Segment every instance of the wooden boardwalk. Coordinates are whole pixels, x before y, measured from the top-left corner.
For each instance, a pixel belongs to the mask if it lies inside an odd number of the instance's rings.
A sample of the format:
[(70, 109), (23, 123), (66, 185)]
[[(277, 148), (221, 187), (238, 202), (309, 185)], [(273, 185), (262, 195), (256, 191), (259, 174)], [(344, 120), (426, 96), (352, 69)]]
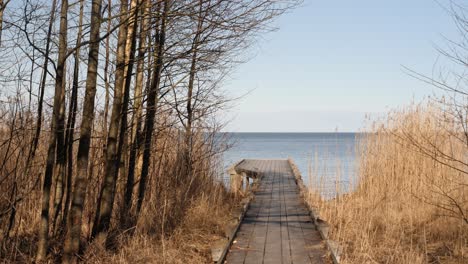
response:
[(289, 162), (285, 160), (246, 160), (242, 163), (242, 167), (250, 167), (263, 173), (263, 177), (242, 223), (226, 258), (226, 263), (230, 264), (279, 263), (327, 263), (325, 246), (309, 215), (308, 211), (301, 198)]

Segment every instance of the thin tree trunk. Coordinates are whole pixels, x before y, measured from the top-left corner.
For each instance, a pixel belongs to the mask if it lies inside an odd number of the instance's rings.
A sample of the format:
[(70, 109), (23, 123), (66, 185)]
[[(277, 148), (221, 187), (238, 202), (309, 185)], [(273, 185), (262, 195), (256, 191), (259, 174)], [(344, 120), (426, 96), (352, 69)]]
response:
[(41, 80), (39, 88), (39, 96), (37, 113), (37, 117), (35, 131), (32, 142), (30, 150), (28, 154), (26, 169), (27, 169), (26, 174), (29, 174), (29, 165), (34, 159), (36, 152), (39, 140), (42, 127), (42, 121), (43, 105), (48, 69), (49, 60), (51, 37), (52, 33), (53, 25), (55, 21), (55, 9), (57, 4), (57, 0), (53, 0), (51, 10), (49, 21), (47, 36), (45, 47), (44, 56), (44, 62), (42, 67)]
[[(122, 212), (128, 212), (130, 211), (134, 185), (136, 156), (141, 145), (139, 141), (141, 131), (142, 102), (143, 72), (144, 60), (146, 52), (147, 21), (147, 12), (149, 5), (149, 0), (143, 0), (145, 1), (141, 8), (142, 23), (140, 25), (139, 40), (138, 55), (136, 79), (135, 83), (134, 102), (135, 107), (132, 127), (131, 140), (131, 145), (128, 166), (128, 172), (127, 179), (123, 201)], [(124, 217), (121, 217), (121, 224), (124, 224)], [(125, 85), (129, 85), (129, 80), (127, 80)]]
[[(65, 106), (66, 68), (66, 58), (67, 48), (68, 12), (68, 0), (62, 0), (59, 41), (59, 49), (56, 79), (56, 86), (60, 85), (61, 92), (59, 113), (57, 119), (57, 125), (56, 132), (57, 130), (56, 162), (54, 170), (55, 170), (55, 195), (53, 213), (54, 211), (54, 217), (52, 220), (52, 227), (55, 227), (55, 222), (61, 211), (61, 207), (63, 198), (65, 182), (66, 151), (65, 140)], [(57, 86), (56, 89), (60, 89)]]
[[(109, 107), (110, 95), (109, 71), (110, 57), (110, 39), (109, 36), (106, 40), (105, 60), (104, 73), (105, 96), (104, 112), (103, 123), (103, 133), (105, 138), (107, 138), (108, 134), (107, 127)], [(112, 1), (108, 0), (108, 17), (112, 17)], [(107, 34), (110, 34), (111, 28), (111, 24), (109, 20), (107, 23)], [(105, 144), (103, 150), (103, 155), (105, 155), (107, 147)]]
[(151, 87), (148, 92), (147, 111), (145, 121), (145, 138), (143, 156), (143, 162), (138, 191), (138, 195), (136, 215), (138, 217), (141, 209), (146, 189), (148, 175), (150, 164), (152, 141), (153, 130), (156, 111), (156, 102), (161, 79), (161, 72), (163, 64), (163, 59), (165, 39), (166, 21), (170, 5), (170, 0), (164, 0), (164, 10), (161, 19), (161, 28), (159, 33), (156, 38), (155, 48), (155, 52), (157, 52), (157, 57), (155, 61), (155, 68), (153, 72)]
[[(39, 229), (39, 238), (36, 259), (38, 262), (42, 261), (46, 258), (48, 245), (49, 221), (49, 210), (50, 194), (55, 162), (56, 168), (58, 168), (58, 176), (61, 177), (63, 172), (63, 158), (59, 156), (63, 153), (63, 124), (64, 120), (63, 116), (65, 93), (65, 67), (67, 47), (67, 32), (68, 22), (67, 18), (68, 8), (68, 0), (62, 0), (61, 7), (60, 16), (59, 43), (58, 60), (56, 72), (55, 89), (53, 108), (53, 118), (51, 128), (52, 126), (49, 142), (49, 147), (47, 157), (46, 170), (44, 176), (42, 199), (41, 221)], [(58, 152), (58, 157), (55, 156)]]
[[(66, 181), (66, 190), (63, 214), (62, 218), (61, 229), (62, 231), (66, 226), (67, 220), (71, 197), (72, 186), (73, 164), (73, 148), (74, 134), (76, 119), (78, 99), (78, 89), (80, 57), (80, 48), (75, 50), (74, 59), (74, 67), (72, 88), (69, 108), (67, 128), (65, 137), (66, 151), (67, 166)], [(76, 47), (80, 47), (81, 43), (83, 21), (84, 7), (84, 0), (80, 0), (80, 9), (79, 18), (78, 33), (76, 43)], [(59, 217), (57, 216), (57, 210), (55, 218)]]
[[(130, 6), (131, 6), (129, 14), (131, 15), (128, 25), (125, 56), (126, 59), (125, 78), (123, 94), (123, 104), (120, 124), (118, 148), (117, 156), (120, 156), (120, 178), (122, 183), (121, 187), (125, 197), (127, 185), (123, 183), (128, 179), (127, 161), (128, 149), (128, 137), (126, 133), (128, 121), (128, 113), (130, 90), (133, 70), (135, 61), (136, 33), (138, 26), (137, 21), (140, 9), (140, 0), (132, 0)], [(127, 215), (127, 211), (121, 211), (121, 216)], [(120, 217), (120, 221), (126, 218), (128, 217)]]
[[(7, 240), (7, 239), (12, 228), (14, 224), (14, 220), (16, 215), (17, 189), (17, 180), (16, 171), (12, 190), (10, 196), (10, 210), (11, 210), (10, 214), (8, 227), (4, 234), (4, 238), (5, 238), (2, 244), (2, 247)], [(18, 104), (17, 102), (14, 108), (14, 112), (12, 120), (11, 127), (9, 135), (8, 145), (5, 152), (5, 157), (0, 167), (0, 170), (3, 169), (8, 159), (7, 157), (9, 156), (10, 149), (13, 139), (16, 123), (16, 118), (18, 110)], [(19, 154), (18, 157), (19, 159)]]
[(77, 172), (69, 218), (67, 226), (67, 237), (65, 243), (63, 263), (68, 263), (76, 261), (76, 255), (79, 250), (82, 221), (82, 217), (87, 185), (87, 171), (89, 160), (89, 153), (94, 115), (95, 97), (96, 91), (99, 49), (99, 36), (101, 21), (101, 8), (102, 0), (92, 0), (91, 18), (90, 40), (87, 75), (84, 101), (77, 158)]
[(92, 232), (92, 238), (99, 234), (103, 234), (108, 230), (113, 206), (117, 178), (120, 160), (120, 156), (118, 156), (118, 135), (123, 105), (122, 98), (124, 86), (125, 57), (127, 30), (127, 23), (125, 23), (127, 16), (128, 4), (126, 0), (121, 0), (120, 17), (120, 23), (117, 48), (116, 66), (114, 92), (112, 111), (107, 140), (106, 159), (104, 179), (98, 201), (97, 200), (98, 206)]
[(2, 39), (3, 23), (3, 19), (4, 11), (6, 7), (10, 1), (10, 0), (3, 1), (5, 0), (0, 0), (0, 47), (2, 43)]
[(203, 0), (199, 0), (199, 12), (198, 17), (197, 30), (194, 37), (192, 45), (192, 54), (190, 71), (189, 76), (189, 80), (187, 92), (187, 100), (186, 104), (187, 118), (185, 126), (185, 139), (184, 141), (185, 145), (184, 152), (185, 172), (187, 177), (191, 177), (192, 169), (192, 135), (193, 111), (192, 107), (193, 93), (196, 71), (197, 58), (200, 41), (201, 32), (203, 27), (204, 18), (202, 16), (203, 4)]
[(4, 6), (4, 1), (2, 0), (0, 0), (0, 47), (2, 43), (2, 39), (3, 23), (3, 14), (6, 6), (6, 2)]
[[(144, 144), (145, 143), (144, 136), (144, 132), (145, 130), (143, 124), (143, 119), (141, 116), (140, 125), (140, 131), (138, 135), (138, 144), (139, 144), (136, 156), (135, 172), (134, 173), (135, 177), (141, 177), (142, 173), (143, 160)], [(147, 56), (147, 62), (148, 68), (147, 66), (146, 72), (147, 80), (144, 86), (144, 91), (141, 96), (143, 101), (144, 96), (148, 97), (147, 96), (151, 87), (151, 76), (153, 76), (153, 72), (155, 67), (151, 67), (156, 59), (157, 55), (151, 56)], [(152, 38), (147, 38), (146, 50), (147, 54), (150, 50), (150, 47), (153, 47)], [(148, 18), (148, 25), (152, 25), (152, 19)], [(144, 111), (143, 110), (143, 103), (142, 103), (140, 112)], [(149, 37), (149, 28), (147, 32), (147, 37)], [(148, 14), (151, 12), (148, 6)], [(155, 28), (159, 28), (156, 25)], [(154, 52), (151, 54), (155, 54)], [(156, 19), (159, 20), (159, 18)], [(135, 190), (135, 185), (134, 188)]]

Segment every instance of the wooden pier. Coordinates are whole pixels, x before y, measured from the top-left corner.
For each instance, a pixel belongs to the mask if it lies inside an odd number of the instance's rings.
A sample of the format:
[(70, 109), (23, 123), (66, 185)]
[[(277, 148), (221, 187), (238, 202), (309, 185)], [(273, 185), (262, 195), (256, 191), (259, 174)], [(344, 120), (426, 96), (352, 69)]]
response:
[(286, 160), (245, 160), (235, 165), (231, 171), (231, 186), (239, 189), (243, 185), (241, 179), (235, 179), (235, 171), (242, 176), (255, 179), (261, 177), (258, 188), (243, 219), (226, 256), (225, 263), (231, 264), (278, 263), (292, 263), (296, 264), (309, 263), (328, 263), (326, 246), (319, 233), (316, 229), (308, 210), (300, 194), (290, 163)]

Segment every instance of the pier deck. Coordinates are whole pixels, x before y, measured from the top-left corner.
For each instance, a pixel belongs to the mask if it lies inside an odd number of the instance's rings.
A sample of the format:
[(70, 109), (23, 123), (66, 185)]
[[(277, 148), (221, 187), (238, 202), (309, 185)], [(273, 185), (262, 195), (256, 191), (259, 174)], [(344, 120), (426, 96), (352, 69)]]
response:
[(307, 209), (299, 193), (291, 167), (287, 160), (245, 160), (242, 164), (243, 168), (249, 167), (260, 172), (263, 176), (258, 189), (247, 211), (228, 253), (225, 263), (231, 264), (278, 263), (292, 263), (296, 264), (309, 263), (327, 263), (325, 245), (314, 225)]

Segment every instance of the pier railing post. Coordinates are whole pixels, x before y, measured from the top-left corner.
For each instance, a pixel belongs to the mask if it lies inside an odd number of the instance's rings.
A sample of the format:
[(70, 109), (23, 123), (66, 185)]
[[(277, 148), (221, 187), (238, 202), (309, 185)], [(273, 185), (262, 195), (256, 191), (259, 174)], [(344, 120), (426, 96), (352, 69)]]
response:
[(238, 194), (242, 187), (242, 176), (238, 174), (234, 168), (232, 168), (229, 170), (230, 178), (230, 188), (233, 193)]

